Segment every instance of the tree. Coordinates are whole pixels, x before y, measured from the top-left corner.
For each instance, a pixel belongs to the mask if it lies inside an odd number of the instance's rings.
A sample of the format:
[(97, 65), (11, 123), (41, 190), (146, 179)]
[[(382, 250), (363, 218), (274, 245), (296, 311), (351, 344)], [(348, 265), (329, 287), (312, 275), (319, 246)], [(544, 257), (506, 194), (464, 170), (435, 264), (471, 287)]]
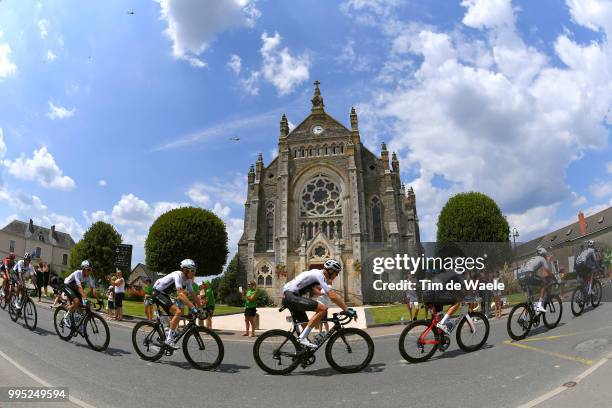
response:
[(239, 297), (238, 290), (239, 286), (238, 282), (237, 259), (237, 255), (235, 255), (227, 266), (226, 270), (222, 277), (218, 278), (220, 280), (218, 286), (218, 298), (223, 302), (227, 303), (227, 298), (231, 295), (235, 296), (238, 295)]
[(477, 192), (459, 193), (450, 198), (442, 209), (438, 219), (437, 228), (437, 242), (439, 246), (447, 249), (454, 246), (458, 243), (476, 243), (459, 245), (466, 256), (481, 256), (487, 253), (487, 265), (494, 267), (503, 265), (510, 255), (509, 236), (509, 225), (495, 201), (484, 194)]
[(182, 207), (167, 212), (161, 215), (151, 226), (145, 243), (146, 263), (149, 269), (166, 273), (177, 270), (181, 261), (187, 258), (194, 260), (198, 268), (197, 276), (218, 275), (226, 262), (228, 253), (228, 239), (225, 224), (213, 213), (205, 209), (190, 207)]
[[(93, 263), (94, 269), (94, 276), (96, 280), (102, 279), (109, 274), (114, 273), (116, 269), (115, 266), (116, 248), (122, 241), (122, 237), (111, 224), (99, 221), (90, 226), (81, 239), (71, 250), (70, 263), (71, 271), (79, 269), (82, 261), (87, 259)], [(123, 271), (126, 278), (131, 271)]]

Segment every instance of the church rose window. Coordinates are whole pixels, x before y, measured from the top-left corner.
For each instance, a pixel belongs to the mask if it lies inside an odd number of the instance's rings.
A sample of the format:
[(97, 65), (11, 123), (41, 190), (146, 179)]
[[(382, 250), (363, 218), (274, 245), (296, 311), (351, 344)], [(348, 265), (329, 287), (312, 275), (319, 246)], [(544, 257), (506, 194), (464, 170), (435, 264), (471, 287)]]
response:
[(316, 217), (323, 216), (342, 215), (341, 191), (338, 185), (326, 176), (322, 175), (318, 175), (311, 179), (304, 188), (301, 196), (302, 200), (301, 205), (301, 216), (312, 216)]

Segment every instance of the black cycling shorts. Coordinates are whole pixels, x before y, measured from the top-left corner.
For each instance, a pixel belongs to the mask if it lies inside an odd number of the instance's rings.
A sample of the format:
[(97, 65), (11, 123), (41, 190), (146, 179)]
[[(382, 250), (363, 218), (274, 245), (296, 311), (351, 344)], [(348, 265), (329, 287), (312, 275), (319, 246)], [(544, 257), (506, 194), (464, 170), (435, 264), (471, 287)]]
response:
[(60, 290), (60, 292), (65, 294), (67, 298), (71, 301), (77, 298), (81, 301), (82, 301), (82, 297), (79, 290), (78, 291), (78, 286), (75, 284), (70, 284), (68, 285), (64, 284)]
[(584, 280), (588, 280), (588, 279), (590, 275), (594, 270), (595, 269), (590, 267), (585, 264), (577, 264), (576, 267), (577, 278)]
[(155, 290), (153, 290), (153, 292), (150, 298), (154, 301), (153, 302), (160, 306), (169, 316), (171, 313), (170, 309), (174, 304), (170, 296), (162, 292)]
[(307, 316), (306, 311), (315, 311), (318, 307), (319, 302), (315, 300), (303, 297), (296, 293), (290, 292), (288, 291), (283, 293), (282, 305), (288, 309), (291, 313), (294, 320), (299, 323), (306, 322), (309, 320)]

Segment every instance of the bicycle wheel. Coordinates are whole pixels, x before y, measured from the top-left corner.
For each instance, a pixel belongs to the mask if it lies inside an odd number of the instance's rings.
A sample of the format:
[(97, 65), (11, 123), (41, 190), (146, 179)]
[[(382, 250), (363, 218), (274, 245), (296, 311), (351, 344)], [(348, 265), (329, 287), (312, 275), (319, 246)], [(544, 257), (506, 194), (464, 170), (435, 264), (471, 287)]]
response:
[(528, 334), (532, 325), (534, 316), (533, 312), (527, 303), (520, 303), (513, 307), (507, 319), (507, 330), (509, 337), (516, 341), (524, 339)]
[(549, 329), (555, 328), (559, 323), (561, 319), (562, 315), (563, 306), (560, 297), (557, 295), (552, 295), (549, 299), (545, 306), (547, 312), (543, 314), (543, 321), (545, 326)]
[(573, 315), (577, 317), (583, 313), (586, 301), (584, 294), (584, 291), (581, 285), (580, 287), (575, 288), (572, 294), (571, 303), (571, 310)]
[(296, 338), (291, 332), (280, 330), (269, 330), (258, 337), (253, 346), (253, 352), (254, 360), (260, 368), (270, 374), (277, 375), (282, 375), (287, 374), (294, 370), (298, 365), (300, 361), (298, 355), (300, 351), (300, 347)]
[(409, 362), (416, 363), (425, 361), (432, 357), (438, 348), (439, 344), (439, 340), (433, 328), (429, 329), (430, 321), (419, 320), (409, 323), (402, 332), (399, 339), (399, 351), (403, 358)]
[(4, 290), (0, 288), (0, 307), (3, 311), (6, 308), (7, 304), (7, 298), (5, 295)]
[(109, 328), (105, 320), (99, 315), (95, 313), (90, 313), (83, 323), (84, 327), (84, 336), (86, 341), (91, 348), (96, 351), (102, 351), (107, 348), (110, 340), (110, 333)]
[(488, 318), (483, 313), (477, 312), (470, 312), (469, 315), (474, 323), (473, 327), (469, 324), (465, 316), (462, 318), (457, 328), (456, 339), (459, 347), (466, 352), (472, 352), (481, 348), (486, 342), (488, 338), (490, 328)]
[(603, 291), (601, 282), (598, 280), (593, 280), (592, 286), (591, 303), (592, 307), (595, 308), (599, 306), (601, 302), (602, 298)]
[(65, 315), (68, 313), (67, 307), (63, 305), (57, 307), (54, 313), (54, 327), (57, 334), (62, 340), (67, 341), (72, 337), (72, 332), (73, 332), (72, 328), (65, 325), (64, 320)]
[(15, 301), (15, 296), (11, 296), (11, 297), (8, 303), (8, 309), (9, 315), (12, 321), (16, 322), (20, 316), (20, 310), (16, 308), (14, 303)]
[(337, 371), (343, 373), (355, 373), (360, 371), (367, 367), (373, 358), (374, 352), (374, 344), (370, 336), (363, 330), (356, 328), (342, 328), (332, 335), (327, 344), (325, 352), (326, 358), (331, 367)]
[(37, 323), (37, 310), (35, 305), (33, 301), (29, 298), (22, 304), (22, 315), (24, 319), (25, 326), (32, 331), (36, 329)]
[(213, 331), (205, 327), (196, 327), (194, 326), (190, 332), (186, 334), (183, 340), (183, 352), (187, 360), (194, 368), (204, 370), (215, 370), (221, 363), (224, 356), (224, 347), (221, 338)]
[(157, 361), (162, 357), (164, 353), (162, 345), (164, 344), (165, 338), (159, 323), (148, 321), (141, 321), (134, 326), (132, 333), (132, 343), (135, 350), (141, 358), (147, 361)]

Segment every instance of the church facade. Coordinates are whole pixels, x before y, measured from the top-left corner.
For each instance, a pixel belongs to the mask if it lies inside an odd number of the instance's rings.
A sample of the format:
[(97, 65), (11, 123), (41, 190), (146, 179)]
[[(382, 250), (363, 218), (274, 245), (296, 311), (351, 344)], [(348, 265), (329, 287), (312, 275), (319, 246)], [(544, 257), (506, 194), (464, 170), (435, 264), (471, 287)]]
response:
[(320, 267), (326, 259), (333, 258), (343, 264), (343, 272), (333, 282), (334, 289), (339, 291), (347, 302), (358, 305), (372, 301), (364, 287), (372, 279), (363, 277), (361, 264), (373, 249), (383, 247), (398, 251), (420, 241), (415, 195), (412, 188), (406, 189), (400, 179), (400, 164), (394, 152), (389, 161), (389, 154), (383, 142), (379, 157), (362, 145), (355, 108), (350, 110), (350, 129), (325, 112), (323, 100), (317, 80), (310, 114), (290, 132), (286, 115), (281, 118), (278, 145), (278, 156), (266, 165), (260, 155), (248, 173), (248, 191), (245, 205), (244, 232), (238, 244), (238, 260), (243, 282), (254, 280), (279, 303), (283, 285), (302, 271)]

